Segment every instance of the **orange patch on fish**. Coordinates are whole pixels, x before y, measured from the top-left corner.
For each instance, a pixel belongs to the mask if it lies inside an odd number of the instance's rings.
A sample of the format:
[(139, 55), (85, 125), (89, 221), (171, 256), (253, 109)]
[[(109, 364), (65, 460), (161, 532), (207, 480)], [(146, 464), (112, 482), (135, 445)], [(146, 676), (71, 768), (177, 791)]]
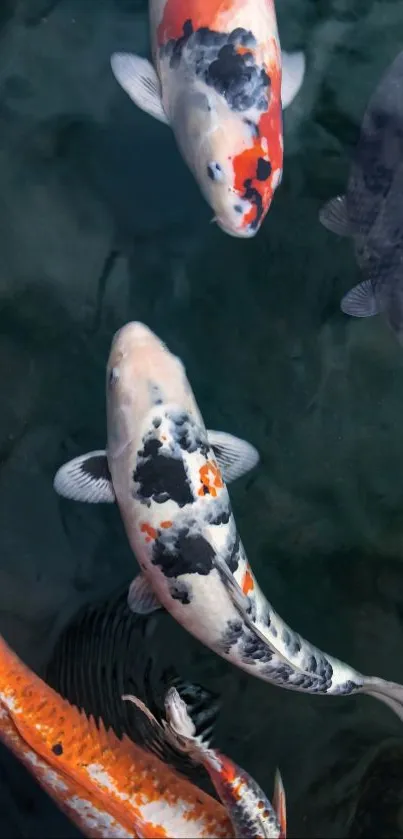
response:
[[(211, 825), (211, 831), (202, 835), (232, 837), (231, 825), (222, 806), (173, 770), (154, 755), (133, 743), (125, 736), (120, 740), (111, 730), (107, 731), (101, 722), (98, 728), (94, 721), (72, 706), (26, 667), (0, 637), (0, 739), (10, 746), (14, 743), (16, 756), (26, 755), (34, 775), (41, 779), (35, 761), (35, 755), (66, 780), (64, 790), (53, 786), (57, 802), (67, 801), (72, 792), (100, 809), (101, 828), (85, 829), (84, 835), (99, 838), (109, 834), (102, 822), (102, 812), (108, 813), (124, 829), (119, 835), (141, 835), (146, 839), (167, 837), (173, 834), (168, 828), (170, 812), (187, 811), (189, 824), (189, 836), (193, 835), (192, 820)], [(161, 822), (156, 808), (152, 821), (147, 819), (143, 809), (149, 802), (161, 805)], [(7, 716), (2, 716), (3, 705), (7, 707)], [(68, 814), (73, 818), (72, 809)]]
[[(276, 58), (270, 66), (265, 68), (271, 80), (269, 91), (269, 106), (267, 111), (261, 115), (258, 125), (259, 133), (253, 140), (253, 144), (244, 150), (233, 158), (234, 180), (234, 188), (241, 198), (245, 195), (248, 186), (259, 194), (262, 204), (262, 211), (260, 215), (258, 207), (254, 204), (244, 216), (243, 221), (243, 227), (247, 227), (255, 221), (260, 225), (268, 211), (277, 185), (274, 181), (277, 176), (277, 172), (282, 170), (283, 164), (282, 125), (280, 57), (276, 41), (273, 39), (272, 45)], [(271, 170), (269, 176), (261, 180), (257, 176), (260, 159), (270, 164)]]
[[(241, 797), (243, 784), (244, 784), (242, 777), (239, 776), (237, 767), (232, 762), (230, 759), (225, 757), (220, 754), (221, 764), (221, 770), (219, 774), (222, 779), (228, 786), (234, 799), (238, 801)], [(228, 788), (226, 792), (230, 792)]]
[(160, 527), (166, 529), (172, 527), (172, 521), (167, 520), (165, 521), (160, 522)]
[(145, 540), (147, 543), (156, 539), (158, 534), (157, 535), (157, 530), (147, 523), (143, 522), (140, 526), (140, 528), (141, 532), (146, 534), (146, 536)]
[(198, 495), (201, 496), (209, 494), (213, 497), (217, 496), (217, 490), (222, 488), (224, 486), (218, 466), (212, 461), (208, 461), (200, 468), (199, 472), (200, 480), (202, 485), (198, 491)]
[(219, 773), (224, 780), (229, 783), (233, 783), (236, 777), (236, 770), (234, 765), (231, 761), (220, 754), (221, 765), (221, 769)]
[(242, 584), (242, 590), (245, 595), (248, 595), (250, 591), (254, 590), (254, 583), (252, 575), (248, 567), (247, 566), (245, 573)]
[(157, 40), (159, 45), (165, 44), (170, 39), (176, 39), (182, 36), (184, 23), (190, 19), (194, 30), (204, 27), (214, 29), (215, 25), (219, 25), (221, 31), (226, 31), (226, 20), (229, 24), (228, 31), (231, 27), (231, 21), (234, 15), (234, 7), (241, 4), (235, 0), (194, 0), (190, 5), (188, 0), (167, 0), (164, 10), (162, 19), (157, 30)]

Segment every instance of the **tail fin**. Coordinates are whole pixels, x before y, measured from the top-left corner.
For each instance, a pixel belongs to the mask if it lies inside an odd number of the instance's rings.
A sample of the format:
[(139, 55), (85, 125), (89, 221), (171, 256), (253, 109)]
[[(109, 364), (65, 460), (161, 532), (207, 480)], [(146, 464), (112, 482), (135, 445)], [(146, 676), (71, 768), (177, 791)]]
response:
[(365, 679), (362, 689), (364, 693), (382, 701), (392, 709), (403, 722), (403, 686), (397, 683), (387, 681), (374, 677)]
[(276, 770), (273, 800), (273, 807), (276, 813), (281, 832), (281, 837), (286, 837), (287, 833), (286, 808), (286, 799), (284, 787), (279, 769)]

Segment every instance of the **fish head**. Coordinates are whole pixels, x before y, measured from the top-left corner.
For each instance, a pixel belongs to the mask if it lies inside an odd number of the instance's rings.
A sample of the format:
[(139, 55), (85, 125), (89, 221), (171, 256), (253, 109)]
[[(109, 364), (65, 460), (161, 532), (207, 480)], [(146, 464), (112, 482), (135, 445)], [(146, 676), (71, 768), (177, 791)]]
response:
[(275, 190), (281, 181), (282, 171), (282, 119), (280, 98), (275, 114), (272, 106), (269, 121), (257, 109), (246, 111), (234, 111), (223, 97), (206, 86), (184, 90), (177, 98), (171, 119), (173, 129), (182, 154), (195, 177), (204, 197), (214, 212), (214, 220), (224, 232), (235, 237), (252, 238), (259, 229), (270, 207)]
[(144, 425), (147, 421), (152, 422), (152, 413), (160, 404), (173, 403), (198, 416), (198, 409), (186, 375), (184, 365), (147, 326), (139, 322), (130, 322), (121, 328), (114, 336), (107, 365), (106, 378), (106, 392), (108, 435), (108, 458), (113, 460), (124, 454), (128, 448), (133, 449), (138, 447)]

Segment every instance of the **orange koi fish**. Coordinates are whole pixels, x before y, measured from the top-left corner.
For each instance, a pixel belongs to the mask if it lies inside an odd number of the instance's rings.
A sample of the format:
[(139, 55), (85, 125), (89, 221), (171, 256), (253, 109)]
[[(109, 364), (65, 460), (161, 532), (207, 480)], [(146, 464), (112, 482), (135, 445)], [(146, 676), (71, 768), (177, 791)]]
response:
[(98, 729), (94, 722), (62, 698), (24, 665), (0, 636), (0, 738), (25, 765), (55, 802), (86, 836), (95, 838), (110, 837), (170, 837), (184, 839), (188, 837), (232, 837), (231, 825), (222, 805), (166, 765), (154, 754), (136, 745), (125, 736), (120, 740), (102, 725)]
[(273, 0), (150, 0), (149, 8), (154, 66), (144, 58), (124, 53), (114, 53), (110, 62), (116, 79), (138, 107), (171, 126), (183, 157), (196, 179), (203, 195), (215, 212), (215, 220), (224, 232), (237, 237), (251, 237), (257, 232), (269, 208), (275, 191), (281, 180), (283, 164), (282, 109), (290, 103), (301, 86), (305, 68), (304, 53), (281, 53)]

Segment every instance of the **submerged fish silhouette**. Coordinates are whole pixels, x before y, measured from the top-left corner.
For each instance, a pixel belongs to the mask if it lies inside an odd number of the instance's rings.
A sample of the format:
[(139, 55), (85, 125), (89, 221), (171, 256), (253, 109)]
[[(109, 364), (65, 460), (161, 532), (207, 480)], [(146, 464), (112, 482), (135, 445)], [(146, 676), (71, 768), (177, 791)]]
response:
[(319, 217), (321, 222), (327, 229), (340, 235), (353, 237), (356, 258), (364, 279), (344, 296), (341, 302), (341, 311), (355, 317), (370, 317), (381, 313), (401, 343), (403, 339), (403, 96), (403, 52), (401, 52), (386, 72), (369, 101), (363, 120), (359, 139), (350, 170), (346, 194), (332, 199), (321, 209)]

